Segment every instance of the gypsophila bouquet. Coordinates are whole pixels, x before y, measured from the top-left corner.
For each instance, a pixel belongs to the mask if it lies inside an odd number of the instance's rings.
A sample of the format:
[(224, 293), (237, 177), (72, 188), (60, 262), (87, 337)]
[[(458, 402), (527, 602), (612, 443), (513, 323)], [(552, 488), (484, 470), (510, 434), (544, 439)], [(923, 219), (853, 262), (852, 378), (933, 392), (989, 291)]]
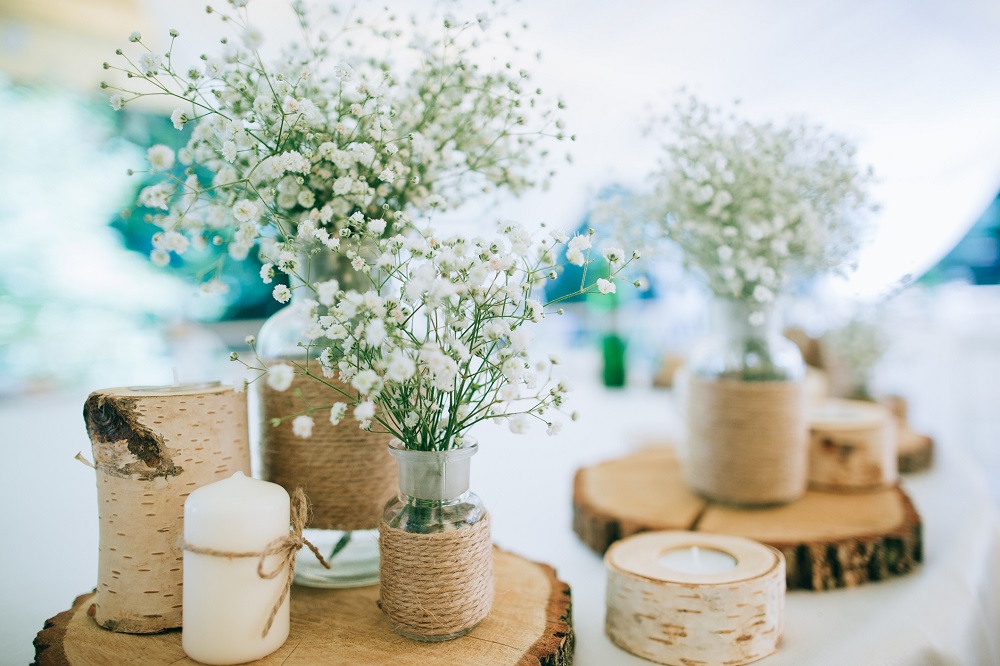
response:
[(872, 171), (857, 165), (855, 148), (848, 140), (797, 120), (782, 126), (752, 123), (691, 97), (677, 106), (667, 122), (673, 126), (673, 139), (665, 145), (665, 159), (655, 176), (656, 191), (642, 201), (646, 217), (682, 249), (686, 265), (703, 276), (712, 292), (719, 297), (747, 302), (754, 308), (771, 303), (795, 278), (806, 278), (827, 270), (841, 270), (849, 267), (859, 246), (865, 214), (874, 209), (866, 189), (872, 180)]
[(839, 375), (840, 391), (850, 398), (871, 400), (873, 397), (871, 389), (871, 380), (874, 369), (888, 349), (888, 340), (885, 331), (872, 316), (857, 316), (846, 323), (827, 332), (822, 338), (822, 347), (825, 364)]
[[(554, 416), (563, 406), (567, 383), (553, 380), (554, 356), (539, 360), (528, 357), (533, 328), (554, 304), (537, 301), (535, 292), (545, 280), (555, 279), (566, 262), (585, 268), (579, 291), (559, 297), (558, 301), (583, 293), (615, 293), (623, 270), (638, 256), (613, 247), (603, 249), (607, 272), (599, 278), (587, 273), (593, 248), (591, 234), (568, 238), (556, 231), (537, 239), (516, 223), (503, 223), (500, 235), (489, 239), (439, 235), (431, 228), (386, 236), (382, 219), (357, 219), (349, 248), (372, 249), (371, 253), (334, 247), (369, 281), (366, 290), (343, 290), (335, 279), (312, 283), (301, 274), (294, 288), (307, 290), (311, 298), (298, 301), (298, 311), (306, 320), (306, 356), (319, 361), (320, 372), (308, 363), (244, 363), (249, 369), (264, 373), (271, 389), (288, 390), (296, 374), (308, 376), (329, 386), (333, 404), (304, 406), (303, 411), (275, 419), (274, 426), (290, 418), (296, 435), (310, 436), (315, 417), (328, 418), (335, 425), (352, 417), (362, 429), (390, 433), (408, 449), (440, 451), (469, 443), (468, 430), (481, 421), (506, 421), (514, 434), (524, 432), (532, 421), (542, 422), (550, 434), (556, 434), (561, 426)], [(311, 249), (299, 247), (295, 253), (313, 258), (331, 250), (313, 239)]]
[[(177, 152), (161, 144), (148, 149), (149, 169), (163, 179), (141, 190), (137, 203), (158, 212), (149, 219), (162, 229), (153, 237), (152, 261), (165, 266), (171, 255), (210, 243), (227, 247), (230, 259), (242, 261), (261, 239), (314, 238), (335, 250), (342, 231), (355, 225), (355, 216), (386, 219), (386, 235), (416, 213), (459, 205), (471, 195), (500, 188), (516, 193), (533, 184), (526, 167), (547, 152), (536, 144), (541, 137), (564, 138), (559, 121), (539, 90), (529, 84), (529, 73), (508, 63), (489, 71), (472, 62), (470, 52), (488, 37), (490, 18), (483, 14), (464, 22), (449, 16), (423, 19), (431, 38), (385, 11), (374, 21), (344, 16), (342, 26), (332, 35), (320, 28), (302, 1), (291, 3), (303, 32), (276, 61), (266, 61), (258, 49), (264, 35), (250, 23), (245, 0), (231, 0), (227, 10), (209, 8), (234, 34), (222, 39), (223, 53), (218, 57), (203, 55), (195, 66), (178, 65), (177, 31), (170, 30), (170, 47), (164, 54), (151, 50), (138, 32), (131, 35), (132, 52), (117, 51), (120, 60), (103, 67), (125, 73), (125, 83), (101, 85), (112, 92), (110, 103), (117, 110), (144, 96), (157, 95), (177, 99), (171, 118), (177, 130), (193, 126), (189, 143)], [(171, 173), (176, 161), (187, 168), (182, 178)], [(223, 288), (216, 279), (207, 283), (210, 290)]]

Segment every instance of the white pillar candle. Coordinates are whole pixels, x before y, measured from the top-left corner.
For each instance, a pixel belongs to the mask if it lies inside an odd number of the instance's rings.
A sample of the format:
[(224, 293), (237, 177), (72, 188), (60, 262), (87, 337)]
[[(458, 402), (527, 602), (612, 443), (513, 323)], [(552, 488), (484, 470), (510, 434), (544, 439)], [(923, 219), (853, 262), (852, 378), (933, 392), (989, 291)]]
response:
[[(263, 579), (258, 575), (258, 557), (229, 557), (185, 551), (183, 571), (183, 618), (182, 643), (185, 653), (191, 658), (202, 663), (218, 665), (238, 664), (262, 658), (278, 649), (286, 641), (289, 631), (289, 599), (286, 595), (267, 635), (262, 634), (274, 606), (281, 596), (286, 580), (284, 572), (271, 579)], [(274, 540), (289, 537), (290, 501), (288, 493), (279, 485), (250, 478), (237, 472), (232, 477), (200, 488), (191, 493), (184, 505), (184, 540), (189, 547), (236, 553), (260, 553)], [(276, 555), (265, 560), (265, 572), (281, 566), (282, 558)]]
[(686, 548), (679, 548), (667, 551), (659, 559), (660, 564), (672, 570), (687, 573), (720, 573), (732, 570), (737, 566), (737, 559), (730, 554), (713, 548), (704, 548), (697, 546), (691, 546)]

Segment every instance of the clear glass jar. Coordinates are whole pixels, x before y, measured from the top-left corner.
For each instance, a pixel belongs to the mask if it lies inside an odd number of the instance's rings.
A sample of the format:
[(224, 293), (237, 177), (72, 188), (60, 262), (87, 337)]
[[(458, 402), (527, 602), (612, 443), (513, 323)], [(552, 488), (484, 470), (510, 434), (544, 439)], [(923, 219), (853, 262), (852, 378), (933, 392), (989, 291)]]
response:
[(764, 308), (737, 301), (720, 299), (713, 304), (713, 336), (693, 352), (686, 393), (687, 436), (684, 457), (685, 476), (689, 486), (707, 499), (730, 504), (756, 506), (781, 504), (793, 501), (804, 493), (807, 485), (808, 433), (806, 414), (805, 365), (798, 347), (782, 336), (777, 307)]
[[(490, 541), (488, 515), (482, 500), (469, 489), (470, 461), (479, 448), (475, 444), (445, 451), (416, 451), (393, 445), (389, 449), (398, 464), (399, 494), (386, 505), (383, 514), (383, 548), (392, 547), (411, 536), (416, 543), (409, 546), (420, 550), (419, 561), (407, 558), (406, 554), (390, 556), (383, 550), (383, 574), (380, 604), (395, 631), (412, 640), (436, 642), (450, 640), (468, 634), (489, 614), (493, 596), (492, 548)], [(454, 563), (454, 570), (441, 571), (441, 588), (424, 571), (420, 572), (420, 585), (427, 586), (417, 594), (426, 615), (443, 623), (432, 630), (421, 629), (421, 623), (409, 623), (407, 612), (394, 612), (395, 600), (412, 595), (418, 577), (412, 574), (425, 558), (434, 559), (439, 569), (446, 560)], [(478, 537), (469, 539), (471, 547), (458, 558), (450, 546), (439, 559), (433, 556), (441, 541), (420, 538), (431, 535), (470, 533), (474, 530)], [(386, 587), (401, 579), (403, 589), (399, 596)], [(449, 624), (459, 608), (463, 616), (457, 625)], [(397, 568), (391, 575), (386, 573), (387, 564)], [(443, 586), (454, 585), (456, 580), (463, 583), (447, 591)]]
[[(258, 447), (262, 478), (278, 483), (291, 492), (298, 486), (305, 488), (311, 507), (310, 527), (303, 535), (320, 550), (332, 568), (326, 569), (305, 548), (297, 555), (295, 583), (309, 587), (342, 588), (375, 584), (378, 580), (378, 521), (385, 502), (395, 491), (395, 465), (385, 449), (390, 436), (360, 431), (353, 419), (345, 419), (339, 426), (333, 426), (320, 414), (314, 415), (313, 437), (302, 439), (294, 436), (287, 421), (276, 429), (271, 424), (271, 419), (297, 412), (306, 406), (330, 404), (344, 399), (313, 378), (296, 375), (288, 391), (277, 393), (262, 381), (252, 384), (260, 418)], [(314, 296), (310, 289), (294, 288), (292, 302), (266, 320), (257, 337), (257, 351), (264, 363), (290, 362), (319, 371), (315, 353), (307, 360), (304, 331), (308, 323), (300, 308), (303, 301)], [(300, 271), (311, 283), (336, 278), (344, 289), (366, 278), (354, 272), (342, 257), (329, 252), (300, 257)], [(342, 466), (348, 457), (350, 468)]]
[(797, 380), (805, 377), (805, 364), (798, 346), (782, 335), (781, 319), (778, 307), (773, 304), (752, 306), (742, 301), (714, 298), (710, 312), (712, 336), (693, 351), (691, 359), (691, 373), (706, 378), (745, 381), (780, 381)]

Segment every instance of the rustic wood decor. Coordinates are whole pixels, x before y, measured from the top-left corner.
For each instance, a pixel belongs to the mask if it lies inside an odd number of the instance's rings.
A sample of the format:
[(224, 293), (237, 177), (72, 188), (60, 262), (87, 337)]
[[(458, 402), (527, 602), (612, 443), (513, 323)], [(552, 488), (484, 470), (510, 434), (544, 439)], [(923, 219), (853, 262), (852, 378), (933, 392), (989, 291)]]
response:
[(687, 490), (678, 462), (669, 447), (656, 447), (579, 470), (574, 483), (574, 529), (587, 545), (601, 554), (615, 541), (636, 532), (677, 529), (741, 536), (766, 543), (780, 550), (787, 560), (786, 577), (788, 588), (820, 590), (853, 586), (911, 572), (922, 559), (921, 521), (908, 496), (898, 487), (862, 493), (834, 493), (811, 490), (796, 502), (782, 506), (759, 508), (735, 508), (704, 501)]
[(809, 485), (815, 489), (846, 492), (884, 488), (894, 485), (898, 479), (897, 464), (897, 440), (895, 419), (887, 409), (881, 405), (867, 401), (836, 399), (830, 398), (811, 406), (809, 413)]
[(182, 537), (183, 505), (187, 496), (199, 487), (228, 477), (238, 471), (250, 475), (246, 395), (215, 383), (208, 385), (118, 388), (96, 391), (89, 396), (82, 410), (92, 446), (98, 491), (100, 534), (98, 582), (95, 604), (95, 621), (108, 630), (132, 633), (153, 633), (181, 626), (182, 586), (182, 552), (179, 546)]
[[(663, 664), (723, 664), (737, 666), (758, 660), (774, 652), (782, 631), (785, 594), (785, 570), (783, 554), (770, 547), (738, 537), (674, 531), (670, 532), (650, 532), (633, 536), (613, 544), (604, 558), (608, 570), (606, 632), (614, 643), (632, 654)], [(699, 566), (691, 570), (678, 570), (659, 558), (672, 551), (689, 550), (691, 546), (731, 556), (732, 569), (713, 571)]]
[(898, 440), (897, 465), (900, 473), (913, 473), (928, 469), (932, 465), (934, 444), (931, 437), (913, 431), (908, 422), (908, 403), (906, 399), (900, 396), (891, 395), (879, 398), (879, 402), (888, 408), (896, 417)]
[[(553, 568), (495, 549), (496, 595), (491, 615), (469, 635), (446, 643), (421, 643), (404, 638), (393, 631), (377, 606), (378, 586), (324, 591), (296, 586), (292, 589), (290, 637), (282, 648), (254, 664), (278, 666), (312, 666), (322, 664), (421, 666), (463, 666), (469, 664), (485, 666), (571, 666), (574, 641), (571, 620), (570, 586), (558, 579)], [(90, 666), (94, 664), (140, 663), (144, 666), (196, 665), (183, 654), (180, 631), (142, 637), (103, 631), (93, 620), (94, 594), (79, 596), (72, 608), (50, 619), (35, 640), (37, 666)]]

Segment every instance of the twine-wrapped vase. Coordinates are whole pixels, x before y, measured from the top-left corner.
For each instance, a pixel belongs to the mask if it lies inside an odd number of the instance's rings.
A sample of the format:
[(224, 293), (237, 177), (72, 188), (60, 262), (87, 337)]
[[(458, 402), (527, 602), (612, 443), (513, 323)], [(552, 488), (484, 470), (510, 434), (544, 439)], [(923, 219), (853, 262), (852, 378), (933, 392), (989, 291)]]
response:
[(762, 310), (738, 301), (718, 301), (713, 312), (717, 335), (696, 351), (693, 357), (687, 397), (687, 443), (685, 475), (690, 486), (698, 493), (712, 500), (739, 505), (763, 505), (787, 503), (801, 497), (807, 486), (808, 435), (804, 363), (797, 346), (780, 335), (780, 323), (774, 308)]
[[(276, 427), (270, 422), (313, 407), (349, 401), (330, 384), (354, 396), (356, 391), (334, 379), (319, 380), (296, 373), (289, 389), (278, 392), (263, 382), (254, 383), (260, 419), (259, 448), (263, 479), (283, 486), (290, 493), (300, 486), (309, 495), (311, 507), (307, 536), (330, 561), (330, 569), (322, 568), (314, 558), (303, 555), (297, 561), (295, 580), (300, 585), (325, 588), (340, 588), (374, 584), (378, 578), (377, 529), (385, 503), (396, 493), (396, 464), (387, 451), (390, 436), (360, 430), (357, 421), (349, 414), (336, 427), (330, 423), (327, 412), (313, 412), (314, 424), (310, 438), (295, 436), (290, 418)], [(299, 282), (292, 303), (265, 321), (258, 337), (257, 350), (267, 367), (283, 362), (324, 377), (316, 358), (308, 359), (302, 343), (306, 343), (302, 296), (314, 295)], [(311, 282), (336, 278), (345, 289), (351, 286), (358, 276), (336, 263), (337, 255), (299, 259)]]
[(394, 630), (406, 637), (421, 641), (445, 641), (468, 634), (489, 615), (494, 595), (493, 557), (488, 514), (480, 498), (469, 490), (470, 460), (478, 448), (474, 445), (445, 451), (413, 451), (398, 447), (389, 448), (399, 465), (399, 496), (386, 506), (380, 526), (380, 607)]

